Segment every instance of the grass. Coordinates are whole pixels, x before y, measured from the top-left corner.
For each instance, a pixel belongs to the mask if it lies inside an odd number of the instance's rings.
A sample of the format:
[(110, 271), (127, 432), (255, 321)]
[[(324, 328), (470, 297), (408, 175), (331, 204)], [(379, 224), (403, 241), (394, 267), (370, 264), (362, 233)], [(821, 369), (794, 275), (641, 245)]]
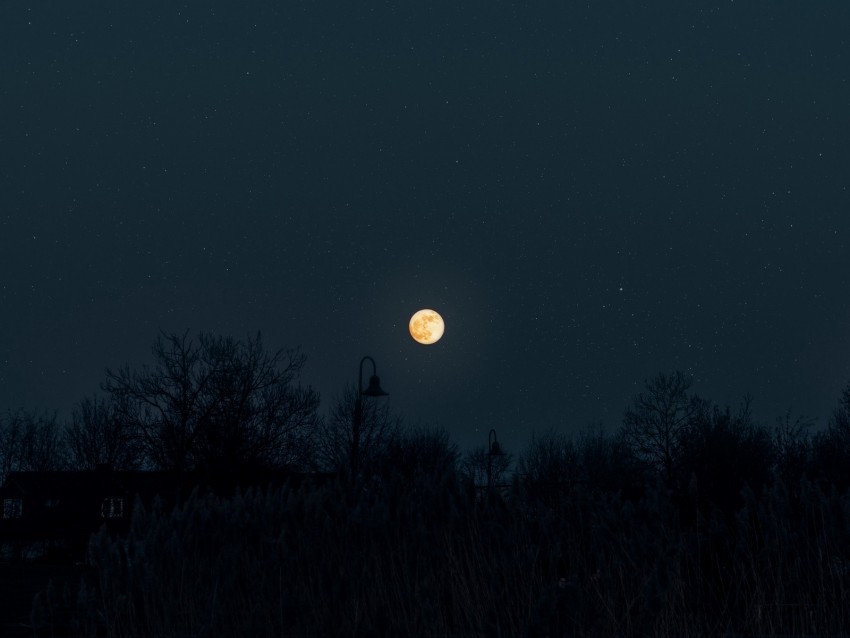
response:
[(426, 484), (356, 493), (341, 485), (250, 491), (231, 500), (197, 494), (177, 511), (137, 511), (128, 539), (115, 539), (102, 532), (91, 540), (87, 578), (74, 613), (87, 630), (113, 638), (236, 636), (397, 636), (401, 637), (490, 636), (840, 636), (850, 622), (850, 500), (805, 484), (792, 496), (778, 485), (757, 497), (749, 492), (735, 516), (706, 513), (693, 524), (683, 524), (679, 507), (660, 490), (633, 501), (575, 489), (541, 508), (518, 492), (484, 503), (444, 483), (440, 493)]

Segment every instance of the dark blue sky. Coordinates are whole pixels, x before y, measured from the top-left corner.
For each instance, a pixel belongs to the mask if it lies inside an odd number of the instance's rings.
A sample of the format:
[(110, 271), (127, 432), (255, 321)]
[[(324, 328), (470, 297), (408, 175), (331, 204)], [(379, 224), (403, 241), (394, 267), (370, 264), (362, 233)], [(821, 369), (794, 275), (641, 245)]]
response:
[[(361, 355), (373, 355), (393, 406), (413, 422), (444, 424), (462, 446), (485, 442), (490, 427), (514, 450), (523, 447), (533, 428), (578, 429), (596, 420), (613, 429), (645, 378), (678, 368), (693, 374), (698, 393), (732, 405), (751, 392), (757, 417), (768, 423), (790, 408), (825, 423), (850, 375), (850, 4), (831, 2), (522, 2), (346, 2), (5, 2), (0, 11), (0, 407), (69, 412), (78, 399), (97, 391), (105, 368), (146, 363), (157, 331), (213, 331), (241, 337), (261, 330), (268, 347), (300, 345), (309, 358), (305, 378), (330, 402), (356, 375)], [(434, 347), (417, 346), (407, 334), (407, 318), (419, 307), (436, 308), (447, 320), (446, 336)]]

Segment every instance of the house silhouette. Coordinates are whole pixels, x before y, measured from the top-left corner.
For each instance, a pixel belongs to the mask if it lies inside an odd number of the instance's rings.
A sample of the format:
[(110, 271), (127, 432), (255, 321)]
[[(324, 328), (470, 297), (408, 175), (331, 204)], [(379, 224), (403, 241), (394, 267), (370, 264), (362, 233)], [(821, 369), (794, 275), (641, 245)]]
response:
[(103, 466), (91, 471), (10, 472), (0, 489), (0, 541), (6, 550), (7, 558), (20, 558), (21, 551), (40, 558), (49, 553), (79, 560), (83, 559), (90, 535), (105, 525), (109, 531), (120, 535), (128, 530), (136, 502), (148, 508), (158, 497), (166, 511), (183, 502), (196, 490), (207, 490), (224, 497), (252, 487), (282, 486), (286, 484), (294, 487), (305, 481), (324, 482), (335, 478), (333, 473), (302, 473), (285, 470), (254, 470), (178, 473), (158, 471), (135, 471), (113, 470)]

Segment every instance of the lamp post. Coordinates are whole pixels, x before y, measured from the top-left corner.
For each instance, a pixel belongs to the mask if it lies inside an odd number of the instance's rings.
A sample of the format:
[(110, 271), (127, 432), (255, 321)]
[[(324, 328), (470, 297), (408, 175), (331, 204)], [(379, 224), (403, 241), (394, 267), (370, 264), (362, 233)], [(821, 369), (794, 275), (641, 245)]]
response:
[[(360, 431), (362, 424), (362, 410), (363, 406), (362, 401), (362, 396), (375, 397), (385, 396), (389, 395), (380, 386), (380, 381), (377, 375), (375, 361), (369, 356), (365, 356), (360, 360), (358, 382), (352, 427), (351, 468), (351, 478), (353, 483), (356, 479), (359, 468), (359, 447)], [(369, 380), (368, 386), (364, 390), (362, 381), (363, 375), (363, 364), (368, 360), (372, 365), (372, 374)]]
[(493, 457), (498, 456), (505, 456), (497, 439), (495, 429), (491, 429), (488, 435), (488, 450), (487, 454), (488, 458), (487, 475), (487, 480), (488, 492), (490, 491), (492, 483), (492, 467)]

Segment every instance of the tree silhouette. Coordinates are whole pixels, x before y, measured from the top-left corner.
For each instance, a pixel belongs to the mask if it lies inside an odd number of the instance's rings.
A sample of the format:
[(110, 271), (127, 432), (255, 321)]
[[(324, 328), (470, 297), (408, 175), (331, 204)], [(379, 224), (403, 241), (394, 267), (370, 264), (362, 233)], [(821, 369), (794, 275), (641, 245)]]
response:
[(509, 452), (493, 455), (488, 454), (486, 446), (480, 445), (472, 448), (462, 455), (460, 462), (460, 473), (478, 487), (488, 487), (488, 477), (491, 484), (496, 485), (503, 484), (506, 478), (506, 474), (512, 465), (513, 455)]
[(81, 400), (73, 411), (71, 422), (64, 434), (69, 456), (69, 465), (72, 469), (83, 470), (94, 470), (101, 464), (117, 470), (135, 469), (143, 465), (142, 451), (139, 441), (130, 425), (122, 416), (124, 412), (120, 406), (116, 406), (110, 399), (91, 396)]
[(740, 494), (745, 485), (757, 490), (767, 483), (770, 476), (774, 450), (769, 432), (752, 421), (749, 398), (745, 398), (739, 410), (733, 413), (729, 408), (721, 409), (716, 406), (699, 412), (683, 435), (681, 456), (678, 469), (678, 488), (685, 489), (691, 487), (691, 479), (695, 480), (699, 503), (704, 506), (714, 505), (727, 514), (734, 512), (740, 505)]
[[(352, 429), (357, 398), (357, 390), (353, 385), (347, 387), (326, 416), (321, 421), (317, 431), (315, 446), (317, 464), (322, 468), (351, 474)], [(362, 402), (358, 452), (360, 471), (367, 477), (373, 473), (376, 459), (388, 452), (391, 445), (397, 440), (401, 433), (402, 418), (392, 414), (388, 402), (384, 401), (368, 400)]]
[(834, 485), (843, 490), (850, 487), (850, 473), (847, 469), (850, 464), (850, 383), (843, 390), (838, 406), (835, 410), (825, 430), (815, 434), (811, 443), (811, 474), (818, 477), (823, 481)]
[(776, 419), (776, 426), (773, 433), (773, 442), (774, 468), (780, 478), (789, 484), (797, 481), (806, 471), (812, 451), (812, 441), (809, 435), (809, 431), (814, 424), (814, 420), (800, 415), (793, 417), (790, 408), (785, 415)]
[(683, 436), (692, 423), (693, 418), (707, 408), (706, 401), (688, 393), (693, 382), (679, 370), (669, 375), (661, 374), (646, 382), (645, 391), (637, 395), (624, 415), (623, 433), (636, 456), (660, 473), (666, 485), (673, 486), (676, 466), (681, 453)]
[(390, 442), (386, 449), (376, 460), (377, 473), (384, 478), (392, 476), (399, 477), (409, 489), (426, 486), (431, 489), (446, 477), (456, 478), (459, 453), (457, 446), (444, 428), (433, 426), (419, 426), (404, 430)]
[(264, 350), (260, 334), (244, 341), (202, 333), (195, 342), (186, 332), (182, 335), (160, 335), (153, 346), (154, 364), (135, 372), (128, 367), (108, 372), (103, 387), (121, 408), (121, 416), (136, 429), (148, 462), (158, 469), (173, 470), (295, 466), (307, 462), (317, 421), (318, 394), (310, 388), (302, 388), (296, 382), (307, 358), (296, 349), (280, 350), (271, 354)]
[(849, 442), (850, 440), (850, 383), (843, 389), (839, 404), (832, 416), (830, 423), (830, 427), (842, 432)]
[(9, 412), (4, 419), (0, 420), (0, 470), (4, 476), (13, 471), (47, 471), (65, 469), (67, 457), (60, 425), (55, 415), (41, 416), (21, 410), (17, 412)]
[(591, 492), (621, 492), (632, 499), (640, 494), (642, 485), (646, 482), (646, 467), (636, 460), (622, 431), (609, 434), (604, 431), (599, 423), (586, 428), (579, 436), (576, 446), (581, 469), (580, 482)]
[(555, 503), (561, 494), (569, 492), (578, 482), (580, 469), (578, 453), (574, 440), (561, 432), (550, 430), (540, 435), (534, 434), (525, 452), (521, 454), (518, 463), (518, 472), (532, 495), (548, 503)]

